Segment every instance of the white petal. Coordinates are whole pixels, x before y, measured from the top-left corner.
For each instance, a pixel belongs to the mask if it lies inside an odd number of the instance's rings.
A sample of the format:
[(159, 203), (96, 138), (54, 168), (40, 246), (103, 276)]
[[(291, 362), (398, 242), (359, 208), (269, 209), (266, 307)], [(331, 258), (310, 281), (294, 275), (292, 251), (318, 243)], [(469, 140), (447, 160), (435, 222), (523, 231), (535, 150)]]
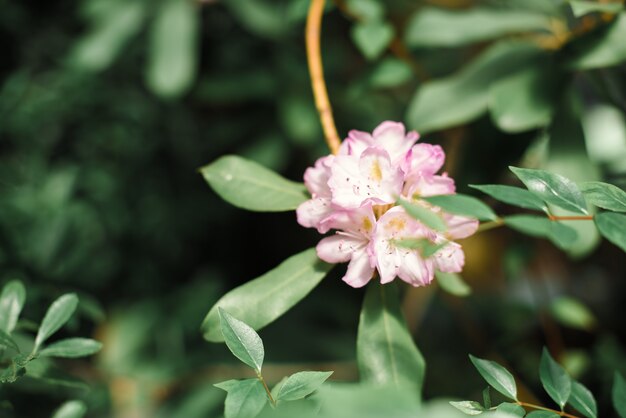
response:
[(439, 251), (432, 257), (436, 263), (437, 269), (444, 272), (453, 273), (461, 272), (464, 265), (464, 253), (461, 246), (459, 244), (451, 242)]
[(312, 227), (317, 228), (320, 233), (324, 233), (328, 231), (328, 228), (325, 229), (322, 222), (330, 215), (332, 214), (332, 207), (330, 199), (326, 198), (315, 198), (306, 201), (299, 205), (296, 211), (297, 220), (300, 225), (311, 228)]
[(353, 253), (364, 250), (367, 243), (354, 237), (340, 234), (335, 234), (335, 235), (322, 239), (316, 247), (317, 254), (320, 259), (329, 263), (340, 263), (349, 261), (352, 257)]
[(372, 135), (375, 143), (378, 147), (381, 147), (388, 152), (392, 163), (396, 166), (402, 162), (413, 145), (418, 139), (419, 137), (416, 132), (411, 132), (407, 134), (404, 126), (402, 123), (387, 121), (382, 123), (374, 130)]
[(367, 253), (364, 249), (354, 253), (348, 267), (346, 274), (342, 280), (354, 288), (358, 288), (363, 286), (371, 280), (375, 269), (370, 265), (370, 261)]
[(318, 159), (315, 164), (315, 166), (307, 168), (304, 175), (304, 181), (305, 185), (313, 197), (330, 197), (330, 190), (328, 183), (331, 171), (331, 167), (334, 159), (334, 155), (330, 155)]
[(474, 234), (477, 230), (479, 226), (478, 220), (471, 218), (455, 215), (444, 213), (444, 219), (448, 227), (447, 236), (451, 239), (462, 239), (470, 236)]

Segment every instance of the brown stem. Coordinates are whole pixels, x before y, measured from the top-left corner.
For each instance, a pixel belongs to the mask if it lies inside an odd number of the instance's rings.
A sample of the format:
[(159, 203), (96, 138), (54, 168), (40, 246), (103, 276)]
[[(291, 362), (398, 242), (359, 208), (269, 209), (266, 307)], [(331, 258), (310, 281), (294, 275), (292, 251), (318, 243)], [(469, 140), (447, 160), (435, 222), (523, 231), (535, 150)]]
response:
[(549, 215), (549, 219), (552, 221), (571, 220), (593, 220), (593, 216), (559, 216)]
[(323, 72), (320, 43), (321, 31), (321, 25), (325, 2), (325, 0), (311, 0), (306, 23), (306, 44), (308, 63), (312, 88), (317, 108), (327, 144), (333, 154), (337, 154), (341, 143), (334, 121)]
[(499, 227), (504, 225), (504, 221), (500, 218), (498, 218), (498, 219), (480, 224), (478, 228), (477, 232), (482, 232)]
[(518, 405), (523, 406), (534, 409), (548, 411), (559, 415), (564, 417), (571, 418), (580, 418), (576, 416), (562, 411), (555, 410), (541, 406), (524, 402), (518, 401), (517, 403)]
[(260, 372), (257, 372), (257, 377), (262, 384), (265, 390), (272, 405), (272, 406), (276, 406), (276, 402), (271, 393), (263, 377)]

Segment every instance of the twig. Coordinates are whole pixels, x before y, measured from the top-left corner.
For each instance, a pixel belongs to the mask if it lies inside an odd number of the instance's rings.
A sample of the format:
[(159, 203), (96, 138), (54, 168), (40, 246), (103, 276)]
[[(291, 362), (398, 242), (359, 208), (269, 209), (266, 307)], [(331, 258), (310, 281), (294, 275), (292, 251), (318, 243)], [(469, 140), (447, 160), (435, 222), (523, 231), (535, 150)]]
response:
[(517, 404), (521, 406), (524, 406), (530, 408), (547, 411), (551, 412), (564, 417), (571, 418), (580, 418), (576, 416), (562, 411), (555, 410), (541, 406), (525, 402), (518, 401)]

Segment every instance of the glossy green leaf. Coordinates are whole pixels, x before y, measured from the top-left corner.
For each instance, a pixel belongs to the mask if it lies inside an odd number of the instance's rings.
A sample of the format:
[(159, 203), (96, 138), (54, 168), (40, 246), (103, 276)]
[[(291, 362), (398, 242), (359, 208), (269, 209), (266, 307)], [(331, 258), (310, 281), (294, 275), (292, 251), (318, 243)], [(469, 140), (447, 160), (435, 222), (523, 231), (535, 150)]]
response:
[(570, 397), (572, 384), (571, 379), (564, 369), (553, 359), (547, 349), (544, 347), (542, 354), (539, 372), (541, 383), (548, 394), (559, 406), (562, 410)]
[(463, 280), (459, 274), (453, 273), (448, 273), (440, 271), (436, 271), (435, 275), (437, 279), (438, 283), (442, 289), (451, 294), (456, 296), (463, 297), (468, 296), (471, 292), (471, 287)]
[(572, 10), (575, 17), (580, 17), (590, 13), (596, 12), (605, 13), (609, 13), (613, 14), (618, 13), (624, 9), (623, 4), (619, 3), (601, 3), (597, 1), (587, 0), (568, 0)]
[(537, 411), (532, 411), (525, 416), (528, 418), (559, 418), (562, 417), (558, 414), (553, 412), (540, 410), (535, 410)]
[(548, 211), (545, 203), (535, 195), (525, 189), (504, 185), (468, 185), (500, 201), (511, 205), (533, 210)]
[(525, 185), (529, 191), (533, 193), (546, 202), (570, 211), (587, 214), (587, 205), (582, 193), (576, 184), (569, 179), (561, 175), (541, 170), (519, 168), (515, 167), (509, 167), (513, 172)]
[(102, 343), (93, 339), (83, 338), (70, 338), (68, 339), (60, 340), (45, 347), (39, 352), (39, 356), (73, 358), (88, 356), (96, 353), (100, 351), (102, 347)]
[(38, 349), (44, 341), (60, 329), (70, 318), (78, 305), (78, 297), (74, 294), (65, 294), (54, 301), (48, 310), (39, 328), (35, 341), (35, 346), (34, 351), (37, 351)]
[(604, 212), (595, 216), (595, 223), (602, 236), (603, 236), (611, 242), (619, 247), (626, 252), (626, 215), (622, 214), (608, 212)]
[(626, 12), (622, 12), (617, 15), (614, 22), (611, 23), (597, 32), (588, 35), (572, 45), (573, 52), (572, 58), (569, 63), (570, 67), (577, 70), (585, 70), (613, 66), (621, 63), (626, 60), (626, 43), (622, 41), (626, 38)]
[(626, 192), (615, 185), (601, 182), (588, 182), (581, 184), (581, 189), (587, 201), (601, 208), (618, 212), (626, 212)]
[(483, 391), (482, 393), (483, 397), (484, 407), (487, 409), (491, 408), (492, 404), (490, 390), (490, 386), (487, 386)]
[(468, 415), (478, 415), (485, 412), (485, 408), (478, 402), (474, 401), (461, 401), (457, 402), (451, 401), (450, 404), (451, 405), (462, 412)]
[(26, 296), (26, 292), (22, 283), (17, 280), (13, 280), (5, 285), (0, 296), (0, 330), (10, 334), (14, 329), (24, 304)]
[(271, 212), (289, 211), (296, 208), (309, 197), (303, 184), (290, 181), (254, 162), (235, 156), (224, 156), (201, 169), (201, 173), (218, 195), (235, 206), (252, 211)]
[(188, 90), (195, 78), (198, 62), (199, 8), (196, 3), (186, 0), (166, 0), (161, 2), (155, 19), (150, 30), (150, 39), (146, 79), (147, 84), (154, 93), (165, 98), (171, 98), (180, 96)]
[(225, 343), (233, 354), (245, 364), (254, 369), (257, 373), (261, 372), (264, 356), (264, 348), (262, 340), (252, 327), (237, 319), (221, 308), (217, 308), (220, 317), (221, 329)]
[(227, 293), (211, 308), (202, 325), (204, 336), (208, 341), (217, 342), (223, 341), (220, 329), (218, 307), (223, 308), (252, 327), (257, 330), (270, 323), (279, 317), (301, 300), (324, 278), (333, 265), (322, 262), (318, 259), (315, 249), (312, 248), (290, 257), (274, 269), (259, 277)]
[(393, 243), (397, 246), (401, 248), (405, 248), (410, 249), (419, 250), (423, 257), (425, 258), (429, 257), (433, 255), (442, 248), (449, 244), (447, 240), (439, 244), (434, 243), (428, 239), (422, 238), (404, 238), (402, 239), (394, 240)]
[(513, 375), (507, 370), (504, 367), (493, 361), (482, 359), (469, 355), (470, 359), (478, 371), (488, 384), (497, 391), (510, 399), (517, 400), (517, 387)]
[(384, 16), (384, 3), (376, 0), (347, 0), (345, 4), (348, 10), (354, 15), (359, 17), (359, 19), (364, 21), (379, 20)]
[(620, 418), (626, 418), (626, 382), (622, 376), (619, 372), (615, 372), (613, 385), (612, 390), (612, 403)]
[(265, 390), (261, 382), (257, 379), (245, 379), (243, 380), (230, 380), (226, 382), (215, 384), (215, 386), (226, 391), (227, 395), (225, 402), (224, 418), (255, 418), (261, 411), (268, 400)]
[(563, 325), (573, 328), (585, 330), (590, 330), (595, 326), (596, 322), (595, 317), (587, 307), (579, 301), (573, 298), (564, 296), (556, 299), (552, 302), (550, 307), (553, 316)]
[(2, 347), (11, 348), (19, 352), (20, 351), (18, 346), (11, 336), (4, 331), (0, 329), (0, 348)]
[(539, 30), (549, 30), (549, 20), (545, 15), (524, 11), (475, 7), (465, 10), (455, 11), (429, 7), (423, 7), (408, 21), (405, 38), (407, 45), (414, 47), (449, 47), (493, 39), (509, 34)]
[(422, 198), (435, 206), (441, 207), (444, 211), (455, 214), (483, 220), (487, 220), (491, 221), (497, 219), (497, 215), (491, 210), (491, 208), (475, 197), (459, 194), (452, 195), (441, 195)]
[(545, 238), (549, 239), (558, 247), (562, 249), (566, 249), (577, 239), (577, 234), (575, 230), (557, 221), (552, 221), (545, 217), (532, 215), (514, 215), (503, 218), (506, 225), (520, 232), (536, 237)]
[(425, 369), (425, 363), (408, 330), (400, 308), (399, 293), (395, 283), (381, 285), (377, 283), (371, 283), (367, 289), (360, 317), (357, 339), (357, 361), (361, 380), (379, 385), (390, 385), (409, 388), (416, 393), (421, 393)]
[(378, 58), (386, 49), (393, 39), (394, 35), (394, 29), (389, 23), (382, 21), (375, 20), (355, 24), (352, 28), (351, 34), (353, 41), (365, 57), (370, 60)]
[(302, 371), (294, 374), (288, 377), (281, 385), (276, 395), (276, 400), (291, 401), (301, 399), (309, 395), (319, 388), (332, 374), (333, 372)]
[(496, 409), (497, 412), (501, 412), (514, 416), (523, 417), (526, 413), (525, 409), (521, 406), (517, 404), (505, 402), (499, 405)]
[(370, 84), (372, 87), (383, 88), (389, 88), (398, 86), (410, 81), (413, 77), (413, 72), (410, 66), (401, 60), (392, 57), (383, 59), (373, 71), (370, 77)]
[(572, 387), (570, 396), (567, 403), (588, 418), (597, 418), (597, 403), (592, 393), (582, 384), (576, 381), (572, 381)]
[(447, 226), (440, 215), (431, 210), (416, 203), (413, 203), (401, 198), (398, 202), (410, 216), (432, 229), (439, 231), (446, 231)]
[(72, 400), (66, 402), (59, 407), (55, 412), (52, 418), (80, 418), (84, 417), (87, 412), (87, 407), (83, 401), (77, 400)]

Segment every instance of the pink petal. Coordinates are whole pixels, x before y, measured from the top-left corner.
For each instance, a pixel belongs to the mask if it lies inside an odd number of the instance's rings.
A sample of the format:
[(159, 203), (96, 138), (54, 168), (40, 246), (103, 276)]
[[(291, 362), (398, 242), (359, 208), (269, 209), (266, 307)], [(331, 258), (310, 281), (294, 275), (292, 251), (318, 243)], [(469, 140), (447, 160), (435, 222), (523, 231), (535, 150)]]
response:
[(359, 157), (363, 151), (369, 147), (374, 145), (373, 139), (371, 134), (364, 132), (356, 130), (351, 130), (348, 135), (348, 136), (342, 143), (340, 148), (339, 155), (350, 155), (354, 156)]
[(350, 210), (336, 210), (331, 214), (320, 224), (320, 228), (326, 231), (330, 229), (336, 229), (350, 232), (367, 238), (368, 239), (372, 232), (376, 223), (376, 219), (371, 206), (363, 206), (363, 207)]
[(432, 258), (435, 262), (438, 270), (450, 273), (456, 273), (461, 272), (464, 265), (465, 258), (462, 248), (458, 243), (451, 242), (434, 254)]
[(381, 147), (387, 151), (394, 165), (402, 162), (413, 144), (418, 140), (419, 135), (414, 131), (407, 134), (404, 125), (398, 122), (387, 121), (380, 124), (373, 132), (374, 143), (379, 147)]
[(433, 280), (434, 274), (434, 267), (432, 261), (423, 259), (418, 251), (414, 250), (399, 250), (401, 260), (398, 272), (398, 277), (402, 280), (414, 286), (424, 286), (429, 284)]
[(317, 228), (320, 233), (324, 233), (328, 231), (322, 223), (328, 216), (332, 214), (332, 206), (329, 198), (316, 198), (305, 201), (296, 208), (297, 222), (302, 226), (310, 228)]
[(328, 181), (331, 173), (331, 167), (335, 157), (332, 154), (318, 159), (315, 164), (315, 166), (307, 168), (304, 175), (304, 181), (305, 185), (313, 197), (330, 197), (330, 189), (328, 185)]
[(448, 227), (447, 236), (451, 239), (462, 239), (470, 236), (474, 234), (477, 230), (479, 226), (479, 223), (477, 219), (446, 213), (444, 213), (443, 217)]
[(359, 191), (370, 199), (376, 199), (375, 203), (382, 204), (395, 202), (396, 198), (400, 195), (403, 182), (403, 175), (398, 166), (392, 166), (388, 153), (383, 149), (371, 147), (362, 153), (359, 163), (359, 167), (361, 174), (364, 179), (364, 188)]
[(340, 263), (349, 261), (356, 251), (364, 251), (365, 247), (367, 243), (354, 237), (338, 233), (336, 234), (325, 238), (320, 241), (316, 247), (317, 254), (320, 259), (329, 263)]
[(348, 267), (346, 274), (342, 280), (354, 288), (358, 288), (363, 286), (369, 282), (373, 278), (374, 268), (370, 266), (370, 261), (367, 253), (364, 249), (354, 253)]
[(404, 195), (411, 198), (427, 197), (431, 196), (453, 194), (455, 193), (455, 187), (454, 180), (445, 173), (443, 175), (423, 176), (416, 176), (406, 180)]
[(412, 147), (410, 151), (407, 153), (405, 161), (403, 161), (402, 166), (403, 171), (410, 177), (419, 175), (424, 176), (428, 176), (433, 175), (441, 169), (445, 160), (445, 154), (442, 148), (438, 145), (434, 145), (426, 143), (421, 143)]

